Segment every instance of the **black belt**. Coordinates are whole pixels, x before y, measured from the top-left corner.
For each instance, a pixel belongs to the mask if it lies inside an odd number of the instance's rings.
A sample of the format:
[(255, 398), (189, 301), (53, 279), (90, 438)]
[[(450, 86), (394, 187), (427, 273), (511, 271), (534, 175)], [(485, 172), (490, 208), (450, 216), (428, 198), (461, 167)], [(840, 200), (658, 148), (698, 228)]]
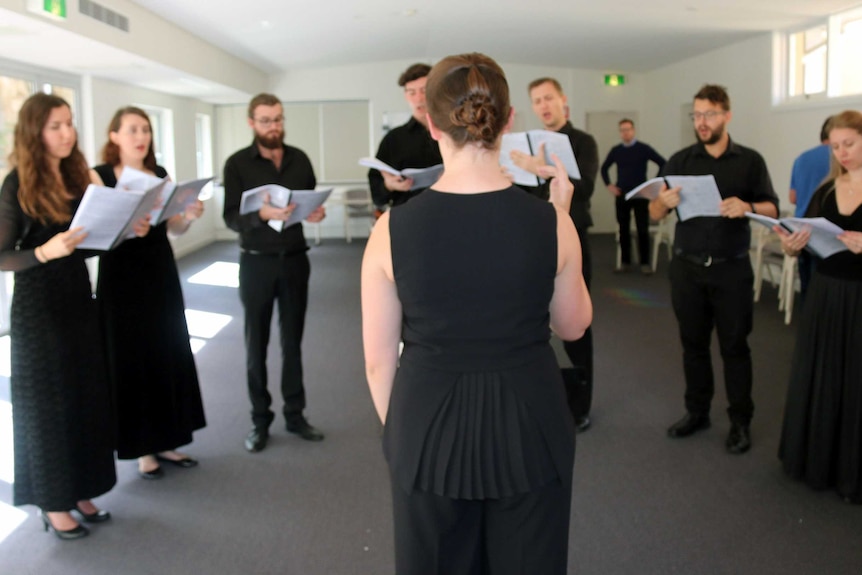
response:
[(709, 267), (713, 265), (748, 257), (748, 252), (743, 252), (743, 253), (728, 257), (718, 257), (707, 254), (693, 254), (681, 252), (674, 252), (675, 257), (687, 262), (703, 267)]
[(261, 256), (280, 257), (298, 255), (305, 252), (301, 251), (284, 251), (266, 252), (262, 251), (243, 248), (240, 248), (241, 253), (251, 255)]

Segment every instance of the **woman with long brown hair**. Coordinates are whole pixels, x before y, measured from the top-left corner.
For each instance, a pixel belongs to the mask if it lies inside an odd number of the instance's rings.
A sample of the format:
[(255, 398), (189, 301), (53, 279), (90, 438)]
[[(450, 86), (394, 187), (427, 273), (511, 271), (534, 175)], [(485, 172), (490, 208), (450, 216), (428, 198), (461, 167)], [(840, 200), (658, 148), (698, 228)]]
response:
[[(786, 472), (816, 489), (834, 488), (847, 502), (862, 503), (862, 112), (846, 111), (832, 117), (827, 128), (832, 153), (830, 174), (814, 194), (805, 217), (825, 217), (845, 231), (837, 237), (848, 249), (819, 261), (808, 288), (797, 337), (785, 410), (779, 454)], [(811, 234), (807, 230), (790, 234), (777, 227), (785, 253), (796, 255), (807, 245)]]
[(69, 229), (70, 219), (91, 179), (87, 164), (77, 145), (77, 137), (68, 103), (56, 96), (39, 93), (30, 97), (20, 109), (11, 159), (15, 169), (5, 178), (0, 191), (0, 269), (15, 272), (15, 286), (11, 309), (11, 392), (15, 460), (14, 505), (34, 504), (40, 508), (44, 527), (62, 539), (77, 539), (89, 533), (70, 512), (72, 509), (87, 522), (101, 522), (111, 518), (109, 513), (96, 507), (90, 499), (109, 491), (115, 483), (113, 418), (102, 343), (84, 254), (75, 249), (87, 235), (81, 228)]
[[(100, 258), (97, 297), (117, 415), (117, 455), (119, 459), (137, 459), (140, 477), (156, 480), (164, 475), (159, 461), (183, 468), (195, 467), (198, 461), (174, 449), (192, 441), (192, 432), (206, 426), (196, 368), (190, 346), (184, 311), (184, 302), (174, 255), (167, 235), (182, 235), (203, 212), (203, 203), (197, 200), (182, 213), (152, 227), (146, 236), (127, 240)], [(106, 186), (114, 187), (124, 168), (129, 167), (159, 178), (167, 177), (166, 170), (156, 164), (151, 123), (145, 111), (136, 107), (126, 107), (117, 111), (109, 125), (108, 140), (103, 149), (103, 163), (94, 169)]]

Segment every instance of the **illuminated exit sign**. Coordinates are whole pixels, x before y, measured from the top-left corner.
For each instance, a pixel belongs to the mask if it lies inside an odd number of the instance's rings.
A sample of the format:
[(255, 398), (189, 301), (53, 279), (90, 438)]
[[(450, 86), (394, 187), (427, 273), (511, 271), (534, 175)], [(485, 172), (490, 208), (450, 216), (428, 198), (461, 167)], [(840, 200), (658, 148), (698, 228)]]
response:
[(604, 84), (608, 86), (620, 86), (625, 84), (625, 76), (621, 74), (609, 74), (604, 76)]
[(29, 11), (34, 13), (60, 20), (65, 20), (67, 16), (67, 4), (66, 0), (27, 0), (27, 6)]

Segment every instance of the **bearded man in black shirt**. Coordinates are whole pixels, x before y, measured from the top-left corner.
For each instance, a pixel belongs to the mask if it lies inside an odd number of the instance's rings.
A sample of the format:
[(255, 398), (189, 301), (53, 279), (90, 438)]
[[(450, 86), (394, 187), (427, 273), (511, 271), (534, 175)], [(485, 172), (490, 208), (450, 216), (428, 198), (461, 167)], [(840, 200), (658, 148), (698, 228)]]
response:
[[(714, 175), (721, 196), (720, 217), (693, 217), (676, 224), (673, 258), (670, 265), (670, 273), (672, 305), (678, 321), (683, 351), (686, 415), (667, 430), (671, 438), (685, 437), (710, 426), (710, 405), (715, 390), (710, 349), (713, 326), (717, 334), (724, 367), (724, 375), (731, 429), (726, 441), (727, 451), (736, 454), (746, 453), (751, 445), (749, 425), (753, 415), (751, 354), (747, 339), (752, 329), (753, 311), (753, 273), (749, 257), (750, 229), (745, 213), (752, 212), (776, 218), (778, 214), (778, 202), (764, 161), (758, 152), (733, 142), (725, 128), (732, 118), (729, 96), (723, 86), (705, 85), (695, 96), (691, 114), (698, 142), (674, 154), (663, 167), (661, 175)], [(650, 202), (650, 216), (655, 220), (662, 219), (678, 206), (685, 188), (662, 189), (657, 198)]]
[[(310, 266), (301, 222), (277, 231), (268, 222), (287, 220), (295, 208), (295, 203), (280, 209), (266, 202), (259, 211), (240, 215), (242, 192), (267, 184), (277, 184), (292, 190), (313, 190), (317, 182), (310, 160), (300, 149), (285, 144), (283, 105), (275, 95), (259, 94), (250, 101), (247, 121), (254, 134), (254, 143), (232, 155), (224, 165), (225, 204), (223, 216), (227, 226), (240, 234), (239, 292), (245, 313), (245, 340), (247, 359), (248, 390), (252, 405), (253, 428), (244, 442), (248, 452), (258, 452), (266, 447), (274, 414), (270, 407), (272, 400), (267, 388), (266, 356), (274, 302), (278, 304), (282, 360), (281, 390), (284, 401), (283, 411), (287, 431), (310, 441), (323, 440), (323, 434), (308, 423), (303, 414), (306, 405), (301, 356), (301, 346), (307, 303)], [(305, 220), (316, 224), (326, 216), (322, 205)]]

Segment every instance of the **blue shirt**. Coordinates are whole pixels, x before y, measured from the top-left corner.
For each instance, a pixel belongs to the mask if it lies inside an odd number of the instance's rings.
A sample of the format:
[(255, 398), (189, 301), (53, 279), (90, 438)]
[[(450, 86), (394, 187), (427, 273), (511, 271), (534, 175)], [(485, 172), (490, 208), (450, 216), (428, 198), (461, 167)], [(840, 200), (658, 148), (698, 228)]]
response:
[(806, 151), (796, 158), (793, 164), (790, 187), (796, 191), (796, 200), (795, 217), (803, 217), (813, 194), (828, 174), (830, 166), (830, 146), (823, 144)]

